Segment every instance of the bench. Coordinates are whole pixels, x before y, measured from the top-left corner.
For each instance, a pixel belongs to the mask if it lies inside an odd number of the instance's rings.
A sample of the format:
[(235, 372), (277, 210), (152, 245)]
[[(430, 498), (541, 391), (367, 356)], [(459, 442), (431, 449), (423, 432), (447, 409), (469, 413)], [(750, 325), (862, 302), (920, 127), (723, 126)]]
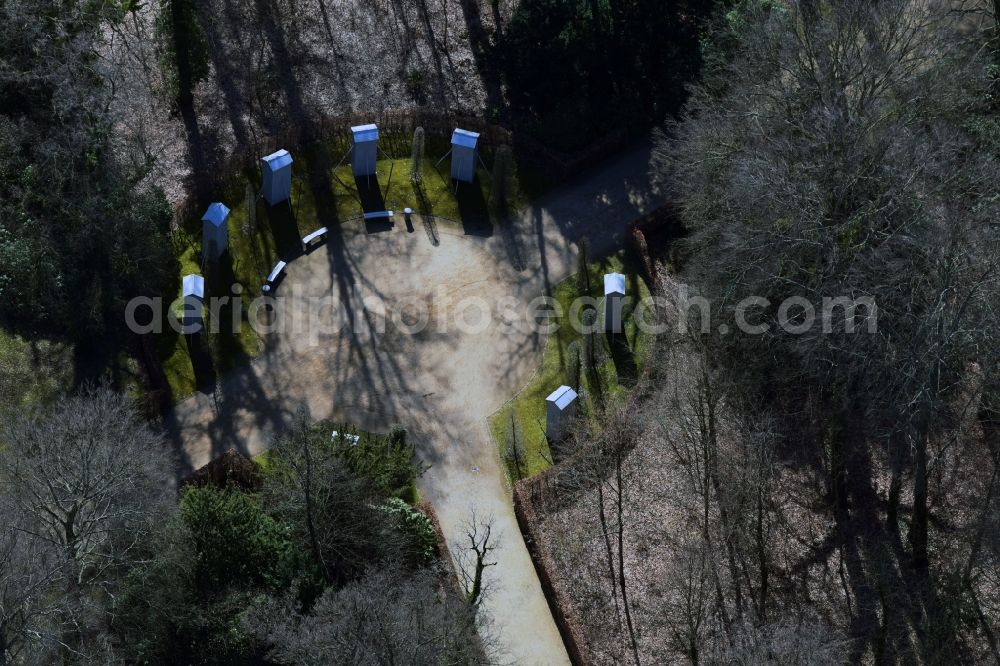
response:
[(334, 430), (332, 433), (332, 439), (337, 440), (340, 436), (345, 441), (350, 443), (350, 446), (354, 447), (358, 444), (360, 440), (360, 436), (355, 434), (351, 434), (345, 433), (341, 436), (341, 435), (338, 431)]
[(314, 243), (323, 240), (329, 231), (326, 227), (323, 227), (302, 238), (302, 243), (303, 251), (307, 251), (310, 246)]
[(381, 211), (366, 213), (365, 212), (363, 216), (365, 221), (368, 221), (378, 219), (390, 219), (394, 216), (394, 212), (390, 210), (388, 211)]
[(274, 267), (268, 277), (262, 289), (263, 293), (268, 293), (273, 289), (273, 284), (284, 271), (287, 265), (285, 261), (279, 261)]

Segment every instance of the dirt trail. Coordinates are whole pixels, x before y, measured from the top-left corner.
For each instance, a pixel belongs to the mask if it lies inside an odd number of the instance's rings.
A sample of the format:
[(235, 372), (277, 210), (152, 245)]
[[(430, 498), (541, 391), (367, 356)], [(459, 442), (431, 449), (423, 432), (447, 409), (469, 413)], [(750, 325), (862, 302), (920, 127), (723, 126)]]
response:
[[(263, 450), (274, 433), (284, 428), (299, 407), (305, 407), (313, 418), (341, 419), (367, 429), (384, 430), (394, 422), (407, 426), (420, 458), (432, 466), (418, 483), (422, 497), (433, 503), (454, 553), (462, 547), (463, 527), (473, 507), (480, 516), (492, 515), (501, 536), (495, 566), (488, 569), (486, 610), (503, 645), (503, 659), (517, 665), (569, 663), (517, 526), (506, 482), (485, 419), (527, 382), (539, 361), (545, 338), (510, 320), (508, 303), (526, 304), (574, 271), (577, 240), (586, 235), (595, 255), (620, 247), (627, 224), (659, 203), (647, 176), (649, 148), (644, 145), (632, 149), (568, 187), (560, 189), (519, 215), (511, 225), (486, 236), (465, 235), (460, 228), (438, 223), (439, 246), (433, 245), (416, 217), (410, 233), (401, 221), (392, 230), (376, 234), (346, 230), (323, 247), (289, 264), (275, 310), (278, 329), (268, 335), (268, 352), (226, 377), (214, 395), (199, 394), (178, 405), (167, 424), (194, 469), (232, 446), (253, 455)], [(345, 313), (340, 326), (317, 326), (316, 321), (329, 322), (333, 309)], [(415, 324), (426, 313), (427, 325), (413, 335), (397, 329)]]

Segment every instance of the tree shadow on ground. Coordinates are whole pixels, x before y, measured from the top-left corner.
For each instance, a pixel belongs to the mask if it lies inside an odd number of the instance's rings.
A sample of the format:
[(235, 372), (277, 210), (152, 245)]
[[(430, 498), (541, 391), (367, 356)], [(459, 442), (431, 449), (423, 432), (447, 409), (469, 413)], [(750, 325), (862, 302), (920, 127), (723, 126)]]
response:
[[(600, 356), (601, 352), (596, 349), (594, 351), (594, 362), (586, 369), (587, 385), (592, 409), (600, 410), (604, 408), (605, 402), (605, 390), (600, 373), (598, 369), (602, 360)], [(595, 339), (595, 347), (600, 343)]]
[(179, 110), (183, 122), (189, 153), (189, 161), (191, 168), (191, 174), (186, 189), (194, 193), (194, 199), (199, 210), (205, 208), (212, 200), (214, 192), (218, 184), (218, 177), (221, 172), (220, 165), (215, 157), (221, 154), (217, 133), (215, 131), (203, 132), (198, 121), (197, 114), (192, 104), (181, 104)]
[(482, 237), (492, 236), (494, 231), (493, 224), (490, 218), (488, 206), (481, 189), (481, 182), (477, 179), (472, 183), (457, 183), (456, 198), (465, 234)]
[(276, 253), (279, 258), (287, 262), (296, 258), (302, 254), (301, 239), (299, 235), (297, 222), (289, 200), (277, 203), (267, 208), (267, 215)]
[[(822, 430), (817, 434), (827, 434), (833, 442), (832, 448), (842, 461), (842, 472), (833, 479), (828, 459), (801, 460), (801, 464), (812, 467), (819, 473), (813, 478), (823, 486), (815, 489), (823, 507), (830, 507), (833, 521), (829, 536), (812, 546), (801, 561), (794, 563), (790, 571), (804, 576), (802, 587), (809, 586), (807, 571), (822, 561), (823, 576), (839, 575), (845, 600), (846, 633), (851, 639), (849, 663), (907, 664), (916, 663), (972, 663), (973, 659), (957, 634), (956, 621), (940, 594), (948, 582), (937, 579), (933, 569), (920, 571), (903, 545), (898, 523), (886, 523), (886, 500), (873, 481), (877, 476), (877, 466), (873, 459), (864, 418), (852, 409), (846, 425), (829, 434)], [(793, 454), (781, 457), (790, 462), (799, 459)], [(802, 448), (800, 439), (790, 449)]]
[(432, 215), (423, 215), (421, 218), (422, 224), (427, 235), (428, 239), (432, 246), (436, 247), (440, 245), (440, 238), (437, 227), (437, 223), (435, 219)]
[(616, 371), (619, 384), (625, 387), (633, 387), (638, 382), (638, 370), (634, 353), (629, 344), (627, 337), (624, 333), (615, 333), (608, 331), (605, 336)]
[(211, 394), (215, 391), (217, 379), (213, 358), (206, 347), (204, 332), (185, 334), (185, 341), (187, 345), (192, 366), (194, 372), (196, 389), (200, 392), (206, 394)]
[(232, 369), (245, 354), (239, 338), (242, 326), (242, 317), (234, 317), (235, 303), (242, 297), (238, 294), (233, 294), (233, 287), (238, 283), (233, 266), (231, 255), (226, 250), (217, 261), (206, 264), (206, 291), (210, 296), (219, 298), (217, 307), (209, 307), (209, 318), (218, 367), (222, 372)]
[[(246, 92), (248, 76), (244, 76), (244, 70), (238, 53), (228, 47), (227, 41), (220, 28), (223, 24), (203, 15), (200, 22), (208, 40), (208, 55), (218, 75), (216, 79), (221, 92), (225, 110), (237, 144), (242, 146), (248, 144), (250, 139), (244, 114), (249, 105)], [(201, 9), (208, 14), (209, 6), (203, 5)]]
[(394, 228), (394, 223), (391, 218), (386, 217), (365, 221), (365, 229), (367, 234), (375, 234), (390, 231)]
[[(499, 72), (503, 71), (503, 60), (501, 50), (496, 48), (491, 41), (482, 21), (478, 2), (471, 0), (461, 0), (460, 4), (476, 68), (479, 73), (485, 89), (489, 109), (502, 114), (506, 110)], [(498, 31), (501, 24), (497, 23)], [(493, 3), (494, 7), (499, 3)]]
[(436, 247), (440, 245), (440, 237), (437, 228), (437, 223), (433, 214), (433, 203), (428, 199), (422, 183), (414, 183), (414, 192), (417, 198), (418, 211), (421, 217), (421, 221), (428, 238), (432, 246)]
[(370, 176), (355, 176), (354, 180), (356, 189), (363, 212), (368, 213), (382, 211), (386, 210), (386, 201), (376, 174)]
[[(431, 15), (425, 0), (414, 0), (427, 37), (432, 47), (430, 51), (436, 74), (434, 95), (436, 104), (441, 108), (447, 110), (448, 106), (445, 84), (446, 77), (440, 51), (444, 50), (444, 55), (448, 60), (449, 69), (454, 69), (454, 65), (451, 61), (451, 57), (446, 45), (443, 49), (439, 46), (442, 42), (435, 33)], [(426, 103), (426, 96), (421, 85), (419, 89), (411, 90), (411, 97), (420, 104)], [(414, 32), (407, 30), (407, 38), (412, 42), (406, 45), (406, 52), (414, 54), (419, 53), (412, 43)]]
[[(384, 194), (376, 174), (370, 176), (354, 176), (355, 187), (364, 215), (387, 211), (387, 205)], [(367, 234), (372, 234), (390, 231), (394, 226), (393, 220), (387, 216), (363, 220)]]
[(509, 213), (505, 213), (499, 225), (503, 241), (504, 248), (511, 266), (516, 272), (522, 272), (527, 269), (527, 258), (520, 235), (517, 233), (516, 224), (514, 220)]

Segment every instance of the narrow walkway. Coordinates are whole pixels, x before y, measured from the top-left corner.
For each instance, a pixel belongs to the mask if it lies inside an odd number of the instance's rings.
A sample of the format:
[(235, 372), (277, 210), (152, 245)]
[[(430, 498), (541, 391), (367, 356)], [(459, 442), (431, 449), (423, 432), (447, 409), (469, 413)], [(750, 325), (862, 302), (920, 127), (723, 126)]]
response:
[[(507, 485), (485, 420), (527, 381), (538, 364), (545, 339), (511, 318), (512, 304), (525, 305), (574, 271), (578, 239), (588, 237), (594, 256), (620, 247), (627, 224), (660, 203), (647, 178), (649, 147), (637, 146), (570, 186), (555, 192), (489, 236), (462, 235), (459, 229), (439, 224), (436, 246), (415, 217), (413, 233), (402, 224), (381, 234), (350, 232), (290, 264), (278, 292), (277, 329), (267, 336), (268, 352), (226, 377), (214, 396), (199, 394), (178, 405), (167, 424), (194, 468), (231, 447), (256, 455), (303, 405), (313, 417), (343, 420), (371, 430), (383, 430), (396, 422), (408, 427), (419, 457), (432, 466), (417, 484), (423, 497), (433, 503), (454, 553), (463, 549), (464, 527), (474, 509), (480, 517), (492, 516), (500, 537), (495, 566), (488, 569), (487, 594), (483, 606), (503, 647), (503, 660), (518, 664), (566, 664), (568, 659), (517, 526)], [(413, 334), (399, 331), (426, 316), (427, 325)], [(343, 312), (343, 322), (331, 326), (333, 311)]]

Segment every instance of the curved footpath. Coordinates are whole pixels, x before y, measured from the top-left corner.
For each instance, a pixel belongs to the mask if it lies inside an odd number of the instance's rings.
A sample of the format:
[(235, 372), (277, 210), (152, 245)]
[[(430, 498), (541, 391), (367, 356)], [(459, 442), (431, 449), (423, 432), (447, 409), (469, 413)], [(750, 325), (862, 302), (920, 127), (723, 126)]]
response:
[[(417, 484), (422, 498), (432, 502), (454, 555), (464, 548), (464, 527), (473, 508), (480, 517), (492, 515), (499, 538), (483, 604), (505, 661), (518, 664), (568, 664), (568, 659), (517, 526), (506, 482), (485, 420), (527, 382), (539, 362), (545, 339), (510, 318), (510, 303), (526, 304), (575, 271), (576, 242), (586, 235), (594, 256), (620, 248), (629, 223), (661, 203), (648, 178), (649, 146), (632, 148), (569, 186), (558, 189), (488, 236), (465, 234), (459, 226), (427, 223), (414, 215), (412, 232), (400, 220), (392, 230), (369, 235), (358, 229), (333, 232), (325, 245), (289, 264), (284, 282), (277, 288), (276, 329), (266, 336), (268, 351), (224, 378), (214, 395), (199, 394), (177, 405), (166, 424), (193, 469), (232, 447), (257, 455), (303, 405), (314, 419), (331, 418), (379, 432), (398, 422), (407, 427), (419, 457), (431, 466)], [(399, 332), (380, 312), (382, 304), (392, 319), (409, 325), (428, 315), (427, 325), (413, 334)], [(329, 325), (333, 310), (343, 313), (343, 325)], [(464, 317), (465, 326), (456, 326), (456, 317)]]

